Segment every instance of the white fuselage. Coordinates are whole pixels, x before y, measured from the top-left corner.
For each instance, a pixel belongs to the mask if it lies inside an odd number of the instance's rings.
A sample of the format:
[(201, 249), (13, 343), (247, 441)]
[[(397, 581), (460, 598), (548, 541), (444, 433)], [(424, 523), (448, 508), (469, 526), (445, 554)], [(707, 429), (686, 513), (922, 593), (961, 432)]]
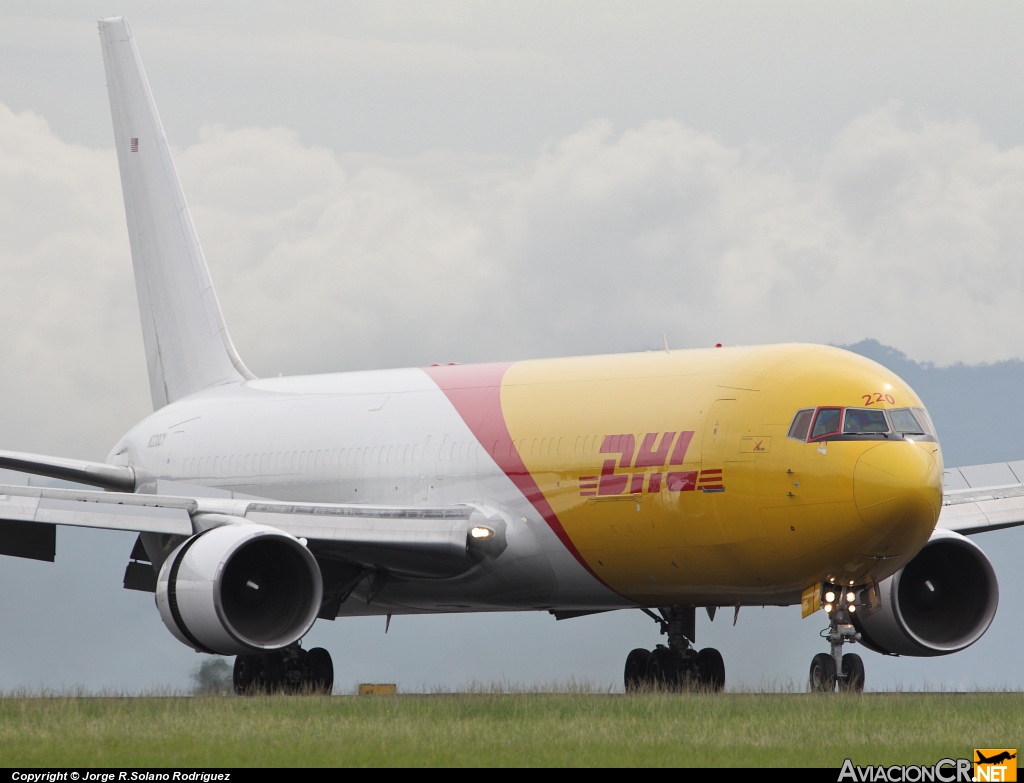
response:
[(370, 605), (356, 594), (342, 605), (341, 614), (567, 608), (604, 609), (633, 605), (594, 579), (567, 550), (533, 506), (485, 450), (441, 390), (421, 369), (403, 369), (254, 380), (217, 387), (171, 403), (140, 422), (112, 450), (109, 462), (133, 466), (139, 479), (138, 491), (155, 491), (157, 480), (197, 485), (263, 498), (312, 502), (429, 506), (476, 502), (500, 509), (508, 521), (508, 550), (498, 560), (451, 579), (391, 581)]

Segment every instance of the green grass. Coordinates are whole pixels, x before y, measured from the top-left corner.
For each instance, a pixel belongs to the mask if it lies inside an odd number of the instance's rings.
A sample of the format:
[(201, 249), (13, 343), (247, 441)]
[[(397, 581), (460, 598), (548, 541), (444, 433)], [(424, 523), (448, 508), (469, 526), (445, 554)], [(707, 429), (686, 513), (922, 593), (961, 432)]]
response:
[(321, 766), (816, 766), (839, 768), (847, 756), (856, 764), (932, 764), (942, 758), (971, 757), (973, 747), (1017, 747), (1024, 735), (1024, 693), (914, 693), (843, 695), (779, 694), (697, 694), (483, 693), (406, 695), (394, 697), (319, 696), (197, 697), (0, 697), (0, 767)]

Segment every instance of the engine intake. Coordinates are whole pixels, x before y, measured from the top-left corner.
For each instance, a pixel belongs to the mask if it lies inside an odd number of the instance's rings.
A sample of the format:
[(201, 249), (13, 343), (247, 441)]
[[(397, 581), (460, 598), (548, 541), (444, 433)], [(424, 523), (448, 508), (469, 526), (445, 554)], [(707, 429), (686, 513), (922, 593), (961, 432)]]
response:
[(238, 520), (241, 524), (227, 524), (194, 536), (183, 543), (165, 561), (158, 576), (156, 599), (161, 618), (173, 635), (185, 644), (199, 651), (228, 655), (244, 654), (282, 648), (298, 640), (310, 629), (318, 614), (323, 594), (322, 578), (317, 561), (299, 540), (277, 529)]
[(981, 638), (993, 620), (998, 605), (998, 583), (991, 563), (980, 547), (962, 535), (937, 528), (919, 553), (898, 572), (879, 584), (881, 608), (870, 614), (855, 614), (853, 620), (865, 645), (885, 654), (920, 656), (944, 655), (962, 650)]

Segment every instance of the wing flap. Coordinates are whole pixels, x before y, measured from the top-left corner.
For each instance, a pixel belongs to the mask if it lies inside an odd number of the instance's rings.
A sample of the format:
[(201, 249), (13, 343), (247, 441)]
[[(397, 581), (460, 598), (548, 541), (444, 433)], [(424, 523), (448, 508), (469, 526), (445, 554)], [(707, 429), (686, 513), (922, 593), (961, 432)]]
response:
[(192, 535), (193, 529), (188, 504), (180, 499), (168, 499), (175, 502), (169, 505), (150, 503), (126, 503), (124, 499), (146, 498), (152, 496), (141, 496), (83, 490), (70, 490), (30, 487), (0, 486), (0, 520), (22, 522), (180, 535)]

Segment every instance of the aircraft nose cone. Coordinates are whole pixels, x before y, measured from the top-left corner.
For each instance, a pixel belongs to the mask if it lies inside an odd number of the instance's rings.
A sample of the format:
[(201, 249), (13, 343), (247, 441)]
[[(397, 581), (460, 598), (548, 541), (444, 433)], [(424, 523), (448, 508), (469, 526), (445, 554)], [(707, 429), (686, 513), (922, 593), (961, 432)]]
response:
[(904, 551), (916, 551), (930, 536), (941, 508), (942, 490), (942, 474), (931, 453), (917, 444), (905, 442), (881, 443), (868, 450), (859, 459), (854, 470), (854, 498), (859, 513), (864, 522), (876, 531), (889, 534), (893, 553)]

